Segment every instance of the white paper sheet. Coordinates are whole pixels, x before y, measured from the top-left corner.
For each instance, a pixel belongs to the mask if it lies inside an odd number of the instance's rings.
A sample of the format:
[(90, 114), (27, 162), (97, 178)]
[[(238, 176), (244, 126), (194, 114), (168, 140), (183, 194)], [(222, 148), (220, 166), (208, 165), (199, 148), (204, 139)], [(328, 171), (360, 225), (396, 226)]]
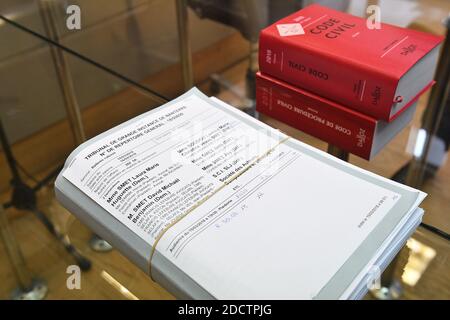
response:
[[(64, 173), (65, 177), (147, 242), (153, 244), (157, 236), (168, 224), (207, 197), (208, 200), (167, 231), (156, 249), (217, 298), (314, 298), (399, 199), (400, 195), (334, 168), (294, 149), (267, 134), (267, 130), (259, 131), (199, 98), (192, 96), (140, 120), (89, 146), (78, 154)], [(240, 172), (239, 178), (232, 180)]]
[[(283, 145), (257, 166), (243, 175), (178, 224), (176, 228), (172, 228), (158, 245), (158, 250), (162, 252), (198, 283), (207, 287), (221, 279), (211, 292), (216, 298), (287, 298), (313, 298), (344, 263), (398, 200), (399, 195), (346, 174)], [(271, 161), (277, 163), (264, 168)]]
[(150, 114), (138, 122), (127, 126), (81, 151), (73, 160), (64, 173), (65, 177), (151, 245), (160, 231), (178, 216), (219, 188), (233, 176), (240, 172), (259, 156), (277, 144), (276, 140), (241, 122), (220, 110), (214, 108), (199, 98), (191, 97), (174, 105), (169, 109)]

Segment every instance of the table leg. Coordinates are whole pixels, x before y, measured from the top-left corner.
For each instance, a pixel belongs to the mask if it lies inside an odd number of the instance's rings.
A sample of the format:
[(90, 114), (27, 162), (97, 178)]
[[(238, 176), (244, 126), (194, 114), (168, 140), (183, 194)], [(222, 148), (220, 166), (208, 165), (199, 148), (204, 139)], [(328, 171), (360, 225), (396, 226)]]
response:
[(32, 278), (31, 274), (26, 265), (23, 255), (10, 227), (10, 225), (4, 209), (2, 205), (0, 205), (0, 235), (4, 242), (6, 251), (9, 258), (16, 278), (19, 285), (11, 294), (11, 298), (15, 300), (43, 300), (48, 291), (48, 287), (44, 281), (40, 279)]
[(188, 17), (188, 9), (186, 0), (176, 0), (176, 10), (178, 33), (179, 41), (180, 59), (182, 70), (183, 79), (184, 85), (184, 89), (188, 90), (192, 88), (194, 84), (192, 65), (192, 56), (190, 43)]

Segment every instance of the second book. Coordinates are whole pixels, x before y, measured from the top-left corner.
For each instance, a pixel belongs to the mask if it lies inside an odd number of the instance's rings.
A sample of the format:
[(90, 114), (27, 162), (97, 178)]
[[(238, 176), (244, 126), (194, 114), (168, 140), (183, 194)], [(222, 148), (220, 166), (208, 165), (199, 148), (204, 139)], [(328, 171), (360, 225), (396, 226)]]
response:
[(257, 73), (256, 108), (258, 112), (283, 122), (295, 128), (365, 159), (370, 160), (412, 120), (416, 108), (418, 97), (411, 101), (404, 112), (399, 115), (396, 119), (389, 123), (381, 120), (377, 120), (371, 117), (353, 110), (329, 100), (266, 75)]

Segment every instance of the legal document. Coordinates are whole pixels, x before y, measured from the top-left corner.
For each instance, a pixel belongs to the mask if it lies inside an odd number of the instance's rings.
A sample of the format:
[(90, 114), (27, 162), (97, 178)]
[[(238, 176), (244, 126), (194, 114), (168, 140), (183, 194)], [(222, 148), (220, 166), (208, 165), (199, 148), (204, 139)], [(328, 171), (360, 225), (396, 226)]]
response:
[[(378, 183), (379, 177), (351, 167), (249, 117), (220, 101), (208, 98), (194, 89), (177, 100), (105, 133), (93, 141), (78, 148), (68, 160), (59, 180), (63, 179), (137, 236), (151, 248), (148, 253), (151, 273), (154, 253), (166, 263), (170, 263), (211, 296), (220, 299), (301, 299), (320, 298), (340, 272), (355, 267), (356, 256), (376, 251), (369, 245), (375, 242), (381, 244), (404, 215), (411, 214), (423, 199), (424, 194), (416, 190), (386, 181)], [(342, 293), (357, 275), (347, 272), (341, 281), (342, 287), (331, 290)], [(361, 258), (359, 271), (370, 260)]]

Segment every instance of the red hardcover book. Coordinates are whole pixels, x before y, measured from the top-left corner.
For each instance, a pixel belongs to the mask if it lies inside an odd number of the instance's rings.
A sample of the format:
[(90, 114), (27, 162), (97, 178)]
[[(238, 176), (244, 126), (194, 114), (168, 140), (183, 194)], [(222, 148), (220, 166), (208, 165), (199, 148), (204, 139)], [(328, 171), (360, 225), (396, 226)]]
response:
[(332, 100), (376, 118), (391, 121), (400, 114), (415, 96), (432, 81), (442, 38), (429, 34), (382, 23), (380, 29), (370, 29), (365, 19), (317, 5), (311, 5), (262, 30), (259, 45), (259, 59), (260, 71), (264, 73)]
[(324, 98), (263, 74), (258, 73), (256, 80), (256, 110), (264, 114), (287, 124), (295, 128), (365, 159), (370, 160), (412, 120), (416, 107), (417, 101), (421, 94), (431, 86), (432, 82), (410, 101), (405, 110), (396, 119), (389, 123), (382, 120), (378, 120)]

